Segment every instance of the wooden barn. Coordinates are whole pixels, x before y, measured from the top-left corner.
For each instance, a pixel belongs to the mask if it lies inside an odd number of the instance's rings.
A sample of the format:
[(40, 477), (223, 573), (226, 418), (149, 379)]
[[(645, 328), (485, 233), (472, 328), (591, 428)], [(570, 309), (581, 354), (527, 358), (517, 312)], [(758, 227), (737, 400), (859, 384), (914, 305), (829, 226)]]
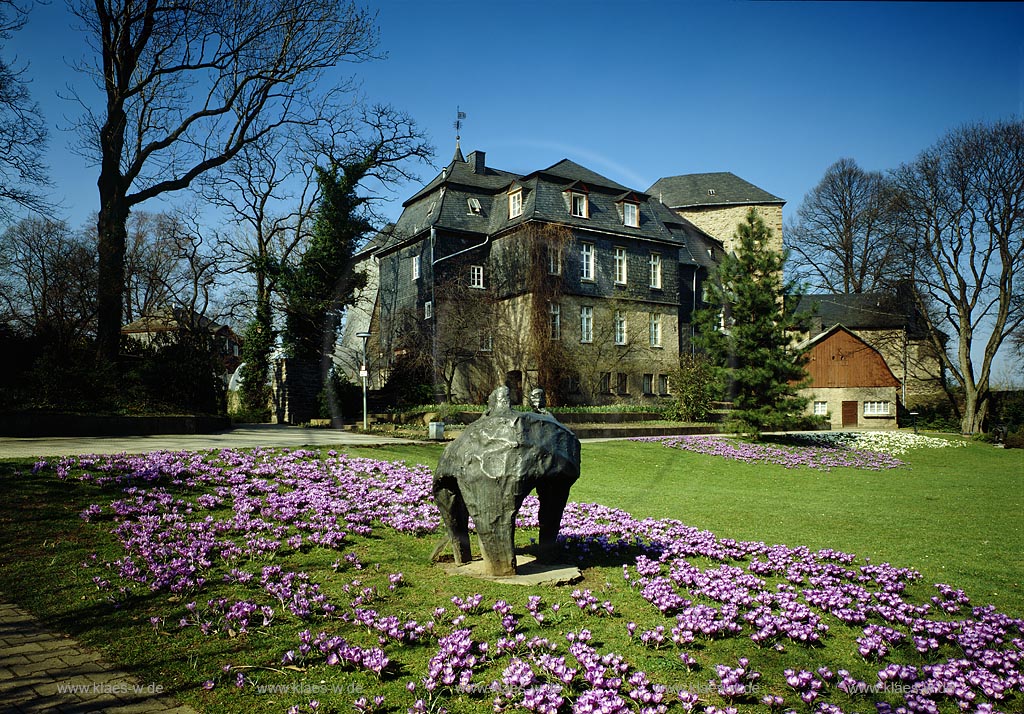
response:
[(828, 417), (833, 429), (897, 429), (897, 407), (901, 384), (877, 349), (870, 345), (841, 324), (837, 324), (830, 329), (806, 341), (803, 345), (808, 351), (807, 370), (810, 376), (810, 384), (800, 392), (809, 399), (808, 409), (811, 414)]

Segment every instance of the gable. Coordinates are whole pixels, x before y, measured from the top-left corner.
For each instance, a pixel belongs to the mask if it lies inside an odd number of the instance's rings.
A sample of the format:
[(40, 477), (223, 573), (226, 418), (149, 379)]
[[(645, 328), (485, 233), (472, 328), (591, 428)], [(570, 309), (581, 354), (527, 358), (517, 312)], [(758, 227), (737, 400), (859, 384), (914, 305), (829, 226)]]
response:
[(879, 352), (841, 325), (838, 325), (811, 341), (806, 368), (811, 380), (811, 386), (819, 388), (863, 387), (898, 387), (900, 383)]

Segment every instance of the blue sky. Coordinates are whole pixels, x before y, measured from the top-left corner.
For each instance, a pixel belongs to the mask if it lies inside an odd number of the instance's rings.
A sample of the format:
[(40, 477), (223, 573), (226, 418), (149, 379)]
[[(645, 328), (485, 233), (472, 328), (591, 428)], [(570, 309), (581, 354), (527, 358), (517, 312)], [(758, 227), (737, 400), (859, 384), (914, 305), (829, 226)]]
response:
[[(949, 130), (967, 122), (1024, 116), (1024, 3), (675, 2), (584, 0), (520, 0), (512, 4), (450, 0), (389, 0), (375, 3), (386, 61), (344, 67), (338, 72), (357, 75), (369, 100), (390, 103), (412, 115), (437, 147), (436, 166), (418, 171), (424, 183), (453, 155), (456, 106), (468, 114), (462, 132), (462, 148), (486, 150), (489, 166), (525, 173), (569, 158), (626, 185), (643, 191), (662, 175), (728, 170), (787, 200), (787, 219), (833, 161), (850, 156), (866, 169), (887, 170), (909, 160)], [(68, 65), (88, 52), (61, 0), (34, 9), (29, 25), (8, 44), (4, 57), (29, 63), (32, 95), (42, 106), (52, 131), (50, 162), (58, 196), (71, 223), (78, 226), (96, 207), (95, 170), (68, 149), (75, 139), (67, 130), (79, 108), (56, 95), (68, 85), (93, 91)], [(417, 186), (400, 186), (385, 213), (394, 219)]]

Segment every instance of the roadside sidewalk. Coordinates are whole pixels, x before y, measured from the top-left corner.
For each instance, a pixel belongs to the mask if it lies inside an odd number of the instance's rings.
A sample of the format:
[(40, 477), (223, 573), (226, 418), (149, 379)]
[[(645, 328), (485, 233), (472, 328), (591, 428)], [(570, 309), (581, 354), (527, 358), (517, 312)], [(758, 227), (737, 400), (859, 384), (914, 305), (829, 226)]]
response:
[(210, 434), (183, 434), (99, 437), (0, 437), (0, 458), (18, 458), (62, 456), (94, 454), (141, 453), (162, 450), (171, 451), (246, 448), (263, 446), (287, 448), (335, 446), (368, 446), (416, 442), (405, 439), (362, 434), (332, 429), (316, 429), (268, 424), (239, 426), (228, 431)]
[(31, 713), (58, 712), (117, 714), (196, 714), (196, 710), (181, 704), (164, 691), (163, 686), (155, 683), (142, 683), (103, 661), (97, 653), (86, 648), (71, 637), (48, 631), (26, 611), (5, 601), (0, 594), (0, 709), (5, 712)]

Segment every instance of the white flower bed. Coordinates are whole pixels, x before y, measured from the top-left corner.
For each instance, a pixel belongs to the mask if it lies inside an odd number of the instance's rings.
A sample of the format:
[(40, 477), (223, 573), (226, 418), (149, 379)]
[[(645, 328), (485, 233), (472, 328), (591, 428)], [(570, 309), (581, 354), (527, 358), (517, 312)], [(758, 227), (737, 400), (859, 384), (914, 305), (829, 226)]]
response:
[(967, 441), (931, 437), (905, 432), (820, 432), (812, 434), (802, 434), (799, 439), (813, 445), (867, 450), (892, 455), (901, 455), (913, 449), (930, 448), (963, 447), (967, 445)]

